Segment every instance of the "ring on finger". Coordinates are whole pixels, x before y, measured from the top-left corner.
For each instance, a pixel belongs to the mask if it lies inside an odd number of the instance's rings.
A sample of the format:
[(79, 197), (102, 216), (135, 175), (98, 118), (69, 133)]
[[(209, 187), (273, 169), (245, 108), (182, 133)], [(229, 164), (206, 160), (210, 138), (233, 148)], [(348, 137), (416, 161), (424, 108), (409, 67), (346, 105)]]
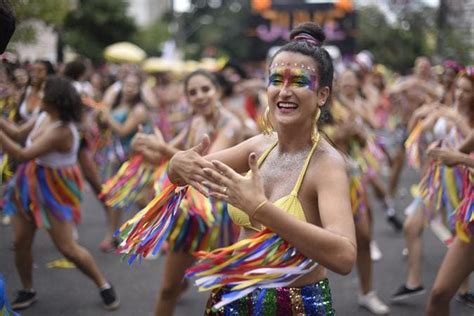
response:
[(228, 187), (224, 187), (223, 192), (223, 194), (226, 194), (228, 189)]

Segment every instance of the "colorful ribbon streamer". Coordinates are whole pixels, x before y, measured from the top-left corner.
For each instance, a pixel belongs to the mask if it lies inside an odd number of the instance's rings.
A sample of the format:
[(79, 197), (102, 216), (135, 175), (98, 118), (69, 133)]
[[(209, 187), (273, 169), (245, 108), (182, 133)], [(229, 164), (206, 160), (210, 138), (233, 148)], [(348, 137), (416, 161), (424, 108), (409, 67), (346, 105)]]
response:
[(474, 236), (474, 184), (473, 186), (474, 176), (470, 171), (466, 178), (467, 183), (464, 195), (463, 200), (455, 212), (456, 222), (456, 233), (460, 240), (467, 242), (471, 242), (471, 237)]
[(146, 257), (151, 253), (156, 255), (164, 241), (166, 240), (173, 226), (180, 203), (186, 192), (185, 188), (177, 189), (177, 185), (169, 184), (142, 210), (136, 214), (133, 218), (124, 223), (117, 233), (122, 241), (117, 250), (121, 253), (125, 253), (130, 255), (129, 264), (133, 263), (137, 257)]
[(361, 215), (367, 212), (368, 205), (367, 196), (363, 186), (359, 175), (355, 174), (351, 174), (349, 178), (350, 182), (350, 191), (351, 205), (354, 219), (357, 221)]
[(271, 288), (288, 286), (300, 277), (308, 273), (317, 267), (318, 263), (306, 257), (277, 235), (266, 228), (250, 238), (242, 240), (233, 245), (210, 252), (197, 252), (196, 256), (201, 260), (187, 271), (186, 278), (197, 277), (195, 283), (201, 292), (225, 286), (229, 287), (230, 291), (222, 296), (222, 301), (212, 307), (218, 309), (250, 293), (258, 288)]
[(406, 151), (407, 160), (410, 167), (417, 169), (419, 169), (421, 165), (421, 156), (420, 141), (423, 129), (423, 125), (421, 121), (417, 123), (407, 139), (404, 144)]
[(113, 208), (122, 209), (127, 211), (135, 207), (135, 204), (147, 190), (146, 189), (151, 186), (158, 174), (162, 174), (167, 169), (167, 162), (162, 164), (155, 170), (155, 167), (145, 162), (141, 155), (135, 155), (129, 160), (123, 163), (116, 175), (109, 179), (104, 185), (100, 197), (109, 206)]
[(427, 216), (428, 220), (431, 220), (437, 216), (443, 208), (446, 212), (447, 219), (449, 222), (449, 228), (454, 231), (455, 225), (455, 210), (459, 207), (462, 200), (465, 189), (468, 184), (464, 175), (467, 169), (461, 166), (451, 167), (441, 164), (435, 161), (431, 161), (425, 174), (422, 178), (419, 186), (421, 195), (425, 204), (425, 208), (428, 212)]
[(1, 152), (0, 153), (0, 184), (3, 185), (9, 179), (13, 176), (13, 173), (11, 169), (10, 170), (9, 158), (8, 154)]
[(124, 224), (118, 232), (119, 236), (123, 240), (119, 248), (119, 252), (133, 255), (130, 264), (137, 256), (145, 257), (151, 253), (155, 255), (159, 251), (164, 241), (168, 240), (170, 245), (173, 250), (183, 249), (187, 251), (208, 250), (229, 245), (237, 239), (238, 232), (228, 216), (226, 204), (218, 201), (211, 201), (191, 187), (178, 188), (170, 183), (166, 173), (159, 180), (161, 193), (150, 202), (145, 208)]

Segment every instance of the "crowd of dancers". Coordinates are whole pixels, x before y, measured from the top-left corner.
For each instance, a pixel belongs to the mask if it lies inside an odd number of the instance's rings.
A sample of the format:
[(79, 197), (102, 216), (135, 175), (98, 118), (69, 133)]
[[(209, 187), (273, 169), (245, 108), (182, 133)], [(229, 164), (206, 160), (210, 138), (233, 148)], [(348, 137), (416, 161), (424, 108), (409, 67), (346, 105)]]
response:
[[(192, 70), (174, 63), (148, 74), (138, 67), (126, 64), (95, 70), (85, 58), (56, 66), (47, 61), (0, 65), (0, 166), (2, 223), (14, 225), (14, 261), (23, 287), (10, 304), (14, 310), (28, 308), (38, 299), (33, 282), (32, 245), (36, 229), (45, 228), (57, 249), (95, 283), (106, 310), (120, 307), (118, 292), (106, 278), (87, 249), (78, 244), (76, 225), (80, 225), (82, 192), (85, 179), (105, 209), (104, 239), (97, 242), (101, 251), (128, 253), (130, 260), (166, 253), (166, 262), (156, 304), (155, 315), (173, 315), (180, 296), (188, 286), (188, 279), (195, 276), (197, 286), (212, 291), (204, 314), (208, 315), (334, 315), (327, 269), (345, 276), (356, 266), (360, 284), (357, 302), (374, 314), (390, 314), (390, 307), (377, 296), (373, 283), (372, 261), (381, 255), (373, 236), (372, 207), (366, 194), (370, 187), (383, 207), (388, 222), (396, 231), (405, 233), (408, 275), (391, 298), (392, 303), (424, 293), (422, 274), (422, 230), (431, 223), (446, 231), (448, 249), (427, 301), (427, 315), (447, 315), (453, 297), (474, 308), (474, 295), (469, 292), (468, 278), (474, 267), (474, 216), (472, 178), (474, 139), (474, 68), (449, 60), (433, 68), (428, 57), (416, 58), (412, 75), (402, 77), (375, 63), (371, 52), (363, 51), (349, 62), (334, 61), (324, 47), (325, 34), (315, 23), (305, 23), (292, 30), (289, 42), (268, 56), (265, 66), (246, 69), (234, 62), (207, 64)], [(399, 176), (403, 167), (417, 169), (420, 175), (411, 204), (405, 209), (405, 222), (395, 208)]]

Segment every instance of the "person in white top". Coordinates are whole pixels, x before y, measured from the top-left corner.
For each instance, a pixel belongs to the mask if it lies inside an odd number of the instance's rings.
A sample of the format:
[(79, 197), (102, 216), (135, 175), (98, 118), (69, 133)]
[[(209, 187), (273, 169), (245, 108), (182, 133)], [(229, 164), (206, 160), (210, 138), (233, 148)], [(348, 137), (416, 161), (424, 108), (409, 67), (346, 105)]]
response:
[[(114, 309), (118, 307), (119, 301), (112, 286), (108, 283), (89, 252), (75, 241), (73, 237), (74, 225), (80, 221), (80, 207), (82, 180), (77, 161), (79, 146), (79, 136), (76, 125), (81, 117), (82, 104), (79, 96), (69, 80), (56, 76), (48, 78), (45, 84), (42, 102), (42, 112), (37, 119), (33, 119), (20, 126), (13, 125), (4, 120), (0, 120), (0, 146), (17, 161), (24, 163), (18, 167), (13, 184), (7, 193), (6, 211), (14, 214), (14, 231), (15, 263), (23, 287), (11, 306), (15, 309), (29, 308), (36, 300), (36, 293), (33, 287), (32, 272), (32, 246), (35, 233), (38, 228), (46, 228), (53, 242), (59, 251), (98, 286), (105, 309)], [(26, 140), (25, 147), (19, 145)]]
[(42, 95), (42, 88), (48, 76), (55, 73), (54, 69), (52, 65), (49, 61), (40, 60), (35, 62), (32, 66), (30, 70), (30, 85), (26, 87), (25, 91), (19, 102), (18, 117), (17, 121), (21, 123), (25, 122), (35, 116), (40, 112), (40, 108)]

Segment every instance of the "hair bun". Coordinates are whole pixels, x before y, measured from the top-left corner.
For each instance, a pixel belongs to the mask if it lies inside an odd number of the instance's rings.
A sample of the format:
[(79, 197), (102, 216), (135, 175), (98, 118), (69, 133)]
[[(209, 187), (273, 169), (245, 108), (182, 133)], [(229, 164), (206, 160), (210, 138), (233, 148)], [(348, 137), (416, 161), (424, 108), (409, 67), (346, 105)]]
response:
[(293, 29), (290, 34), (290, 40), (295, 41), (301, 41), (305, 42), (310, 45), (321, 47), (326, 37), (321, 27), (317, 24), (312, 22), (306, 22), (301, 24), (300, 24)]

